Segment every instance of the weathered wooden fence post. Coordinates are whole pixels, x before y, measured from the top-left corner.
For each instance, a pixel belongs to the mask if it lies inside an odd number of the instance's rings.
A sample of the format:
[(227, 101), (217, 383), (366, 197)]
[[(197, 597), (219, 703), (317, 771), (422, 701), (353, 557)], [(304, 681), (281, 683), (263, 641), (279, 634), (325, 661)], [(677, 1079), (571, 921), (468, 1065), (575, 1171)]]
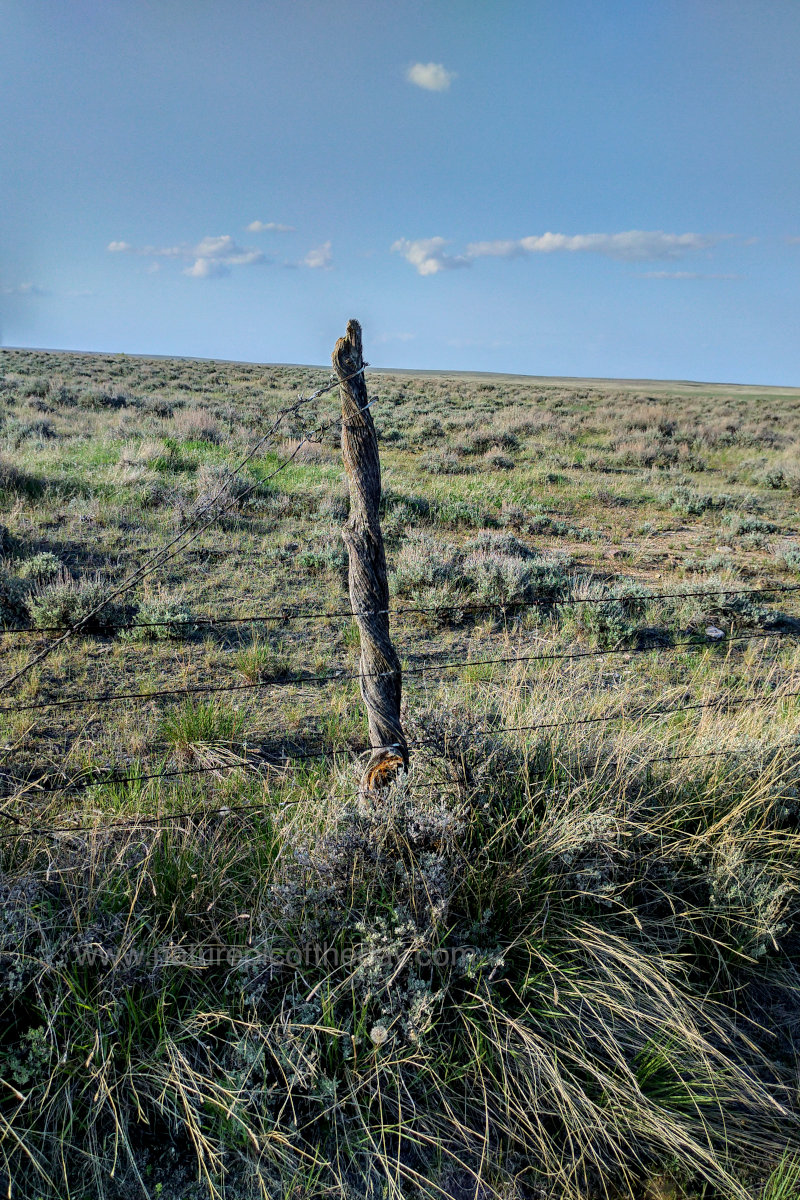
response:
[(377, 437), (371, 413), (367, 410), (368, 396), (363, 372), (362, 333), (359, 322), (350, 319), (345, 337), (338, 339), (331, 359), (339, 380), (342, 409), (342, 449), (350, 496), (350, 517), (342, 532), (349, 552), (349, 595), (360, 633), (360, 691), (367, 709), (371, 754), (361, 783), (368, 788), (379, 788), (389, 782), (399, 768), (408, 768), (408, 749), (400, 719), (401, 691), (401, 663), (389, 637), (389, 595), (385, 553), (379, 518), (381, 479)]

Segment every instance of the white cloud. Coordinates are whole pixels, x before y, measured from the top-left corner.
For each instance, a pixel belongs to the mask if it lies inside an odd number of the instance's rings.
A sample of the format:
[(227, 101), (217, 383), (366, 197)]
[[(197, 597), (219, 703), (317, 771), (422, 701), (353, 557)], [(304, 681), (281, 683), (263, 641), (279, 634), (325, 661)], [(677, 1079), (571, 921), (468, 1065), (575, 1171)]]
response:
[(448, 90), (452, 82), (456, 77), (456, 72), (448, 71), (442, 64), (433, 62), (425, 63), (418, 62), (407, 68), (406, 77), (408, 82), (425, 90), (442, 92)]
[(330, 240), (318, 247), (314, 248), (308, 252), (303, 261), (304, 266), (314, 269), (327, 269), (331, 267), (332, 263), (332, 244)]
[(517, 258), (535, 254), (568, 253), (595, 253), (623, 261), (674, 260), (715, 245), (720, 237), (693, 233), (676, 234), (659, 231), (633, 230), (619, 233), (600, 233), (569, 235), (549, 232), (516, 240), (504, 239), (469, 243), (463, 255), (445, 252), (446, 240), (440, 237), (413, 240), (399, 239), (392, 244), (391, 250), (402, 254), (420, 275), (433, 275), (441, 271), (469, 266), (476, 260), (484, 257)]
[(471, 266), (470, 260), (463, 256), (456, 256), (445, 253), (444, 248), (448, 243), (442, 236), (433, 238), (412, 240), (398, 239), (391, 247), (391, 251), (399, 253), (423, 276), (432, 275), (441, 271)]
[(467, 248), (467, 254), (472, 258), (489, 256), (496, 257), (522, 257), (526, 252), (522, 245), (521, 241), (505, 240), (498, 240), (473, 243), (470, 243)]
[(238, 246), (229, 234), (215, 237), (206, 237), (192, 249), (192, 256), (196, 256), (193, 265), (185, 269), (184, 274), (196, 278), (207, 278), (218, 277), (229, 274), (232, 266), (250, 265), (265, 261), (265, 256), (261, 250), (248, 250)]
[(198, 278), (206, 278), (221, 277), (230, 274), (230, 268), (224, 262), (208, 258), (198, 257), (191, 266), (184, 269), (183, 273), (189, 277)]
[[(206, 236), (198, 243), (164, 247), (150, 245), (135, 247), (126, 242), (116, 241), (109, 243), (107, 249), (112, 252), (128, 252), (157, 260), (162, 258), (182, 260), (188, 263), (182, 273), (194, 278), (209, 278), (227, 275), (233, 266), (247, 266), (268, 261), (262, 250), (240, 247), (230, 235)], [(150, 265), (147, 271), (151, 273), (160, 269), (157, 261)]]
[(263, 222), (259, 220), (254, 220), (246, 227), (248, 232), (254, 233), (267, 232), (274, 232), (287, 233), (296, 232), (295, 227), (277, 222)]
[(467, 248), (467, 257), (474, 258), (490, 256), (499, 257), (516, 257), (527, 254), (565, 252), (590, 252), (628, 261), (637, 261), (662, 258), (675, 259), (691, 252), (709, 248), (718, 238), (692, 233), (676, 234), (654, 231), (632, 230), (615, 234), (601, 233), (567, 235), (548, 232), (542, 235), (525, 237), (516, 241), (503, 240), (471, 243)]

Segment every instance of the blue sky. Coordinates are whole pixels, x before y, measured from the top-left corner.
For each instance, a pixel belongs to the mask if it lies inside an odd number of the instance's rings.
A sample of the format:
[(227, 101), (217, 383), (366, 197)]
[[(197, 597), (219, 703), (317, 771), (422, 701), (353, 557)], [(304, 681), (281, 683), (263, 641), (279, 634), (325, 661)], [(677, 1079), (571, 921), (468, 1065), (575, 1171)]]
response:
[(366, 355), (374, 365), (586, 376), (677, 378), (800, 385), (800, 205), (800, 3), (789, 0), (292, 0), (0, 0), (0, 92), (4, 117), (0, 145), (0, 319), (3, 344), (281, 362), (324, 363), (350, 315), (363, 321)]

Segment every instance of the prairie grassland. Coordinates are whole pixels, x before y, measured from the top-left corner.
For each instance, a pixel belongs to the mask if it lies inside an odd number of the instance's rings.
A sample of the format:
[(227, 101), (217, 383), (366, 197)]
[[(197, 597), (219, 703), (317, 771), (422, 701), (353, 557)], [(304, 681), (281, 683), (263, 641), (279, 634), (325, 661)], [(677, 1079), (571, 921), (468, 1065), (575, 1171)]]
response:
[[(7, 680), (169, 540), (223, 486), (227, 510), (209, 530), (5, 691), (0, 702), (0, 1005), (0, 1178), (9, 1196), (98, 1200), (276, 1197), (675, 1198), (789, 1200), (798, 1196), (800, 650), (800, 391), (713, 386), (368, 372), (383, 465), (385, 532), (412, 771), (381, 797), (357, 795), (366, 726), (357, 691), (358, 636), (350, 618), (293, 617), (347, 608), (346, 557), (339, 531), (348, 511), (333, 393), (282, 423), (277, 439), (231, 480), (225, 474), (285, 406), (328, 379), (323, 369), (2, 350), (0, 367), (0, 677)], [(256, 615), (280, 619), (211, 624), (203, 619)]]

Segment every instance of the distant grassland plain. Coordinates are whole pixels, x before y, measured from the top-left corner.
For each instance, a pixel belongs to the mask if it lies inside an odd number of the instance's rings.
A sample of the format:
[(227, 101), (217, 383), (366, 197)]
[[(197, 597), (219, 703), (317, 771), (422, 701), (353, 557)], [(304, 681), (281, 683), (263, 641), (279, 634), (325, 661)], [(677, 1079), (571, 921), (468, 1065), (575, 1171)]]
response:
[[(800, 390), (700, 384), (367, 371), (383, 471), (383, 520), (412, 763), (410, 774), (379, 796), (358, 795), (359, 757), (368, 739), (358, 688), (358, 635), (347, 609), (347, 563), (340, 528), (347, 515), (335, 391), (296, 411), (240, 473), (227, 474), (282, 410), (329, 379), (322, 368), (8, 350), (0, 354), (0, 676), (5, 680), (108, 594), (222, 490), (226, 511), (198, 539), (4, 691), (0, 704), (0, 1177), (10, 1196), (185, 1200), (213, 1197), (679, 1198), (789, 1200), (800, 1195), (797, 1058), (800, 1047), (800, 706)], [(115, 692), (165, 693), (112, 702), (87, 699)], [(209, 626), (202, 618), (271, 617)]]

